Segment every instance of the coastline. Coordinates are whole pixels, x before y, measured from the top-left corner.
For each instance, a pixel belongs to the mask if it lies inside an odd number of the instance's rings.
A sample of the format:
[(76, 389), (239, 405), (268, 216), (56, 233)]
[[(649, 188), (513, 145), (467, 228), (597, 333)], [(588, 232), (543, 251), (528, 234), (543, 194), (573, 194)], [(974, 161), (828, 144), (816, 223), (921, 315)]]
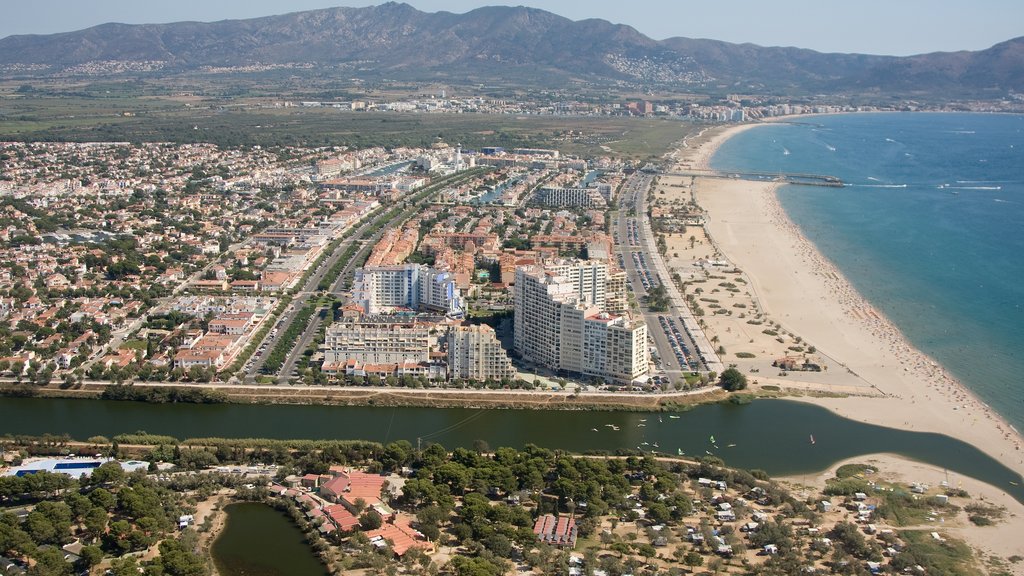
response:
[[(762, 308), (786, 328), (816, 344), (821, 353), (844, 364), (868, 386), (879, 391), (885, 398), (856, 398), (857, 410), (842, 409), (851, 398), (811, 399), (844, 416), (870, 423), (908, 430), (945, 433), (956, 429), (959, 437), (1024, 474), (1024, 439), (1013, 427), (930, 357), (913, 347), (896, 326), (869, 303), (786, 215), (777, 197), (776, 184), (699, 178), (695, 194), (708, 214), (708, 228), (717, 248), (749, 277)], [(694, 166), (706, 167), (721, 143), (758, 124), (749, 124), (720, 130), (692, 152)], [(973, 424), (966, 430), (957, 430), (967, 423)], [(745, 241), (756, 236), (757, 242)]]
[[(782, 328), (814, 344), (819, 354), (834, 366), (832, 371), (813, 373), (790, 373), (785, 377), (751, 375), (753, 388), (768, 385), (785, 390), (789, 384), (824, 391), (837, 384), (858, 384), (876, 392), (875, 397), (803, 397), (798, 394), (790, 399), (818, 404), (843, 417), (877, 425), (905, 430), (953, 435), (991, 456), (1019, 474), (1024, 474), (1024, 440), (1016, 429), (929, 356), (914, 347), (890, 320), (875, 309), (787, 216), (777, 197), (777, 184), (699, 177), (693, 179), (692, 194), (707, 216), (705, 228), (715, 249), (745, 274), (757, 305)], [(673, 155), (677, 163), (693, 170), (709, 169), (712, 156), (725, 141), (760, 124), (747, 124), (714, 129), (700, 136), (694, 148), (687, 144)], [(997, 500), (1017, 517), (1024, 515), (1024, 507), (999, 486), (989, 486), (989, 497)], [(754, 362), (736, 361), (741, 370), (754, 367)], [(708, 319), (710, 331), (715, 331), (715, 317)], [(1013, 552), (1020, 553), (1024, 547), (1018, 544)]]

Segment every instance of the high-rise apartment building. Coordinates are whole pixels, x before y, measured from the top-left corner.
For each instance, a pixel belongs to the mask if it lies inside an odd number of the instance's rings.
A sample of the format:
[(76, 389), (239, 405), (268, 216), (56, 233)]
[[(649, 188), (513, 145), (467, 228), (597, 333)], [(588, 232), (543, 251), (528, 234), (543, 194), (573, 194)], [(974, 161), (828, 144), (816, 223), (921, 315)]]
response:
[(325, 365), (343, 365), (350, 360), (363, 364), (375, 364), (379, 365), (402, 364), (409, 362), (424, 363), (429, 362), (430, 344), (429, 326), (413, 322), (404, 322), (355, 320), (335, 323), (327, 328), (325, 336)]
[(514, 348), (525, 360), (555, 371), (562, 370), (602, 379), (628, 382), (647, 374), (649, 361), (646, 324), (623, 315), (610, 314), (605, 309), (608, 293), (608, 267), (606, 263), (593, 261), (561, 261), (547, 266), (527, 266), (518, 268), (516, 273), (515, 300)]
[(464, 315), (464, 306), (460, 292), (452, 275), (421, 264), (404, 264), (395, 266), (370, 266), (356, 270), (353, 288), (353, 301), (362, 307), (367, 314), (374, 314), (398, 308), (405, 308), (418, 311), (436, 311), (455, 317)]
[(514, 379), (517, 373), (491, 326), (483, 325), (457, 326), (450, 329), (448, 336), (448, 355), (449, 377), (456, 379), (467, 379), (481, 381), (491, 379), (495, 380)]

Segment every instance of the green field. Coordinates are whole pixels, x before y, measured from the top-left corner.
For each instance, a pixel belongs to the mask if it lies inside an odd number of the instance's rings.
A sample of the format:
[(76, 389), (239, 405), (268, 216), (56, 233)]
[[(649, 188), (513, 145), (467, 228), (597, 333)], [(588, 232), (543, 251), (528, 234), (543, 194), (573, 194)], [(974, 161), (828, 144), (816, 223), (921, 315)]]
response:
[(98, 92), (103, 95), (51, 96), (7, 90), (0, 93), (0, 140), (39, 141), (208, 142), (224, 146), (252, 145), (339, 146), (428, 146), (436, 142), (461, 143), (464, 147), (497, 146), (549, 147), (584, 156), (613, 155), (642, 159), (660, 156), (671, 145), (698, 128), (680, 120), (619, 117), (585, 117), (375, 112), (354, 112), (328, 108), (273, 107), (270, 103), (193, 98), (119, 96), (115, 93)]

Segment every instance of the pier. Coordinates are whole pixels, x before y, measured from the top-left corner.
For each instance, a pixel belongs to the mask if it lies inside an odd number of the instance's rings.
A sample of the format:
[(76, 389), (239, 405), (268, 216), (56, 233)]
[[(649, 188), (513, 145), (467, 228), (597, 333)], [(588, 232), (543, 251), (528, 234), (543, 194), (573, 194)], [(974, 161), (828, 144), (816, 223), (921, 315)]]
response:
[(659, 175), (682, 177), (698, 177), (746, 180), (760, 182), (773, 182), (798, 185), (832, 187), (840, 188), (845, 186), (841, 179), (835, 176), (800, 173), (737, 172), (733, 171), (700, 170), (691, 170), (693, 171), (655, 172)]

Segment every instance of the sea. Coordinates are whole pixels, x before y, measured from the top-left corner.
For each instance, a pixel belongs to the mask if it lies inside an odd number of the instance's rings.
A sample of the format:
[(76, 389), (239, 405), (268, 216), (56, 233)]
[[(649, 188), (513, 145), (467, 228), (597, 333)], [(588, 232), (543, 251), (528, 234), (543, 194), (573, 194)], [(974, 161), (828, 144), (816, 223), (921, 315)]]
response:
[(766, 124), (741, 133), (725, 142), (711, 159), (712, 167), (722, 170), (824, 174), (842, 178), (845, 188), (786, 185), (778, 190), (779, 200), (790, 218), (871, 304), (885, 314), (919, 350), (924, 351), (1018, 429), (1024, 431), (1024, 116), (1003, 114), (931, 113), (862, 113), (798, 118), (786, 123)]

